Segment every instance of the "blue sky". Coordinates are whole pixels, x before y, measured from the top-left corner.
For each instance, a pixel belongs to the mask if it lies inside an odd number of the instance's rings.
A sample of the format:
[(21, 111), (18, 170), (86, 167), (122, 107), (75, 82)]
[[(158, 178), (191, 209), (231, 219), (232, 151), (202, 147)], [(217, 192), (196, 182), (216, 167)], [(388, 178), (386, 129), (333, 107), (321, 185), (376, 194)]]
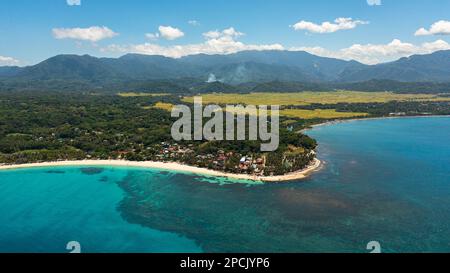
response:
[(403, 56), (430, 53), (437, 50), (450, 49), (450, 0), (309, 0), (183, 0), (146, 1), (137, 0), (3, 0), (0, 9), (0, 65), (31, 65), (58, 54), (89, 54), (95, 56), (117, 57), (130, 52), (146, 54), (157, 54), (175, 57), (198, 53), (225, 54), (249, 49), (304, 50), (317, 55), (347, 59), (353, 59), (370, 64), (394, 60)]

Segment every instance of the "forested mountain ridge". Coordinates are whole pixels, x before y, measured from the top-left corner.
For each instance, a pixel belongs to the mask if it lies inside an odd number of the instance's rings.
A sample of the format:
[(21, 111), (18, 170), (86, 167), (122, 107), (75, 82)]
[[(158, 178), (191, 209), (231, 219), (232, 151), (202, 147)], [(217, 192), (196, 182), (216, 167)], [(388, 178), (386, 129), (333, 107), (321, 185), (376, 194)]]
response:
[(223, 55), (210, 55), (202, 54), (183, 57), (178, 59), (161, 56), (150, 55), (128, 54), (118, 58), (98, 58), (87, 55), (57, 55), (33, 66), (21, 67), (0, 67), (0, 88), (7, 89), (39, 88), (76, 89), (95, 89), (124, 88), (135, 85), (152, 85), (156, 82), (169, 82), (182, 88), (194, 90), (200, 85), (219, 82), (224, 85), (213, 84), (219, 91), (233, 89), (229, 86), (245, 87), (271, 83), (283, 83), (292, 87), (293, 83), (300, 83), (304, 86), (332, 89), (357, 83), (357, 86), (368, 87), (360, 82), (381, 84), (384, 89), (397, 88), (405, 82), (412, 83), (441, 84), (450, 81), (450, 51), (440, 51), (426, 55), (416, 55), (393, 62), (375, 65), (365, 65), (359, 62), (320, 57), (301, 51), (244, 51), (233, 54)]

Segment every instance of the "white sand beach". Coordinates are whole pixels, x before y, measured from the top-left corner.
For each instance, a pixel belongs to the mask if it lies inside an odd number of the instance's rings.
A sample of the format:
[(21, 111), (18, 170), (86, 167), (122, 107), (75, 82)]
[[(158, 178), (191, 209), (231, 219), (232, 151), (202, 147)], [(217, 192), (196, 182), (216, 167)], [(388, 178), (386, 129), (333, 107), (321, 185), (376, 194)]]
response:
[(173, 163), (149, 161), (138, 162), (121, 160), (92, 160), (70, 161), (45, 162), (41, 163), (36, 163), (12, 165), (0, 165), (0, 170), (7, 170), (28, 168), (47, 167), (70, 166), (113, 166), (136, 167), (160, 169), (178, 171), (203, 175), (225, 177), (237, 179), (270, 182), (279, 182), (297, 180), (302, 179), (306, 177), (321, 166), (321, 160), (315, 159), (313, 163), (303, 170), (296, 172), (280, 176), (256, 176), (241, 174), (226, 173), (207, 169), (185, 165), (178, 163)]

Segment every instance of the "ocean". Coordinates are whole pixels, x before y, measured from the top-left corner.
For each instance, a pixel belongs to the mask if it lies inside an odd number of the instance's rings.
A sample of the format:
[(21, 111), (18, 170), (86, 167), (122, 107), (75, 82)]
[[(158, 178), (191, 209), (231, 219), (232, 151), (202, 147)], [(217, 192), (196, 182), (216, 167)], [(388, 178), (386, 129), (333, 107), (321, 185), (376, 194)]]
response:
[(64, 167), (40, 168), (0, 171), (0, 252), (70, 252), (66, 248), (68, 241), (78, 241), (82, 252), (263, 252), (369, 252), (366, 245), (373, 240), (379, 242), (382, 252), (450, 252), (450, 117), (430, 117), (365, 120), (344, 122), (316, 127), (306, 133), (319, 141), (318, 156), (324, 163), (321, 169), (304, 180), (281, 183), (258, 183), (186, 174), (161, 170), (119, 167)]

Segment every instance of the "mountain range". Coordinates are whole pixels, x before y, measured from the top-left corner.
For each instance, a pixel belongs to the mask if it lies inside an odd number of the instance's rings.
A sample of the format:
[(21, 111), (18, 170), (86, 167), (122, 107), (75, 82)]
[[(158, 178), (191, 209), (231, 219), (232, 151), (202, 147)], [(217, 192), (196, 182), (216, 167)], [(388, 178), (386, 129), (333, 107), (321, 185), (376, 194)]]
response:
[(21, 67), (0, 67), (0, 88), (13, 85), (26, 85), (30, 83), (42, 83), (75, 84), (88, 87), (100, 87), (111, 86), (115, 84), (129, 85), (135, 82), (175, 80), (193, 82), (197, 85), (216, 82), (215, 87), (222, 88), (219, 83), (226, 85), (241, 85), (266, 82), (299, 82), (315, 84), (334, 83), (334, 84), (363, 82), (375, 80), (387, 80), (399, 82), (431, 82), (435, 83), (450, 82), (450, 51), (440, 51), (426, 55), (415, 55), (392, 62), (373, 65), (367, 65), (357, 62), (316, 56), (303, 51), (244, 51), (233, 54), (223, 55), (208, 55), (204, 54), (192, 55), (176, 59), (167, 57), (150, 55), (128, 54), (118, 58), (98, 58), (87, 55), (57, 55), (33, 66)]

